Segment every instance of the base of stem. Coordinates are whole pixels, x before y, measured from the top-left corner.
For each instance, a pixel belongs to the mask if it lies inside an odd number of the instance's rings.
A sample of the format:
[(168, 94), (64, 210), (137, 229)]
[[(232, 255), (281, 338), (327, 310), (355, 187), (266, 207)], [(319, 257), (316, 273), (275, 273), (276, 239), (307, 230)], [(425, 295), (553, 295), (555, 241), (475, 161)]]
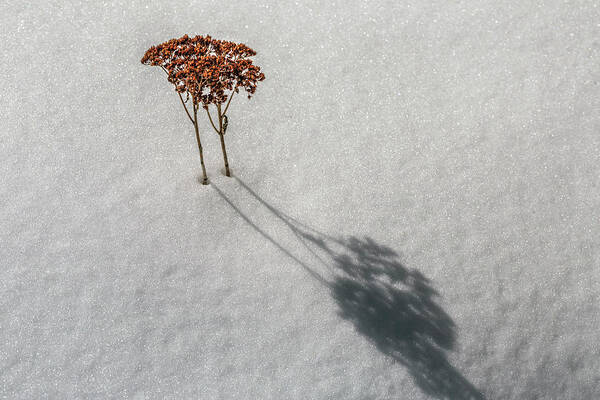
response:
[(233, 176), (233, 172), (232, 171), (230, 167), (229, 169), (229, 174), (227, 174), (227, 170), (224, 168), (223, 167), (220, 171), (222, 175), (229, 177), (232, 177)]

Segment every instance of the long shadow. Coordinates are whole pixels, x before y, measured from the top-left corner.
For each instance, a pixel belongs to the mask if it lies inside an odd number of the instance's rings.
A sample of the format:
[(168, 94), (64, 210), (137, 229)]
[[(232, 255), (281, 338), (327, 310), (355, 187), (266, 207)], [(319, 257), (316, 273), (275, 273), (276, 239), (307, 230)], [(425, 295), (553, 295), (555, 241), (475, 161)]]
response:
[(250, 219), (213, 183), (213, 189), (255, 230), (303, 268), (329, 290), (339, 306), (339, 315), (354, 324), (357, 331), (373, 343), (379, 351), (406, 367), (413, 377), (416, 384), (427, 394), (436, 398), (457, 400), (484, 399), (483, 395), (447, 360), (446, 352), (452, 350), (456, 341), (456, 327), (449, 315), (435, 302), (439, 295), (425, 276), (416, 270), (406, 268), (399, 260), (399, 255), (392, 249), (376, 242), (368, 237), (335, 237), (323, 233), (274, 208), (237, 177), (235, 178), (241, 187), (289, 228), (305, 249), (310, 252), (328, 273), (328, 278), (292, 253)]

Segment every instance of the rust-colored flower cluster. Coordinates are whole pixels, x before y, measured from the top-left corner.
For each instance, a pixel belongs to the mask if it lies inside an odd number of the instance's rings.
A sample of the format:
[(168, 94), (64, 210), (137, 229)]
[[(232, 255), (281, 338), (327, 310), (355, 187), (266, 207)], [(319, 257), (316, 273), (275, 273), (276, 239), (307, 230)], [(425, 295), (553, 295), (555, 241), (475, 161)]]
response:
[[(255, 51), (243, 44), (237, 44), (233, 42), (213, 39), (209, 35), (191, 37), (185, 35), (178, 39), (172, 39), (157, 46), (153, 46), (146, 51), (141, 61), (145, 65), (159, 66), (167, 73), (169, 82), (174, 84), (182, 105), (190, 121), (194, 126), (203, 174), (202, 183), (209, 184), (204, 161), (203, 150), (199, 133), (198, 112), (201, 104), (205, 110), (211, 125), (220, 138), (226, 176), (231, 176), (224, 137), (229, 125), (229, 119), (226, 114), (234, 94), (244, 89), (250, 99), (256, 88), (257, 82), (264, 80), (265, 76), (249, 57), (256, 55)], [(214, 104), (217, 112), (216, 125), (209, 109), (209, 104)], [(192, 101), (191, 112), (186, 105), (191, 96)], [(182, 94), (186, 97), (185, 101)]]
[(228, 97), (234, 92), (238, 93), (241, 88), (246, 90), (249, 99), (255, 91), (257, 83), (265, 79), (264, 74), (260, 72), (260, 67), (254, 65), (250, 57), (256, 55), (255, 51), (245, 45), (223, 40), (216, 40), (209, 36), (199, 36), (191, 37), (185, 35), (178, 39), (173, 39), (148, 49), (141, 61), (143, 64), (162, 67), (168, 75), (168, 80), (175, 85), (177, 92), (191, 97), (196, 107), (200, 104), (205, 108), (210, 104), (221, 104), (227, 101)]

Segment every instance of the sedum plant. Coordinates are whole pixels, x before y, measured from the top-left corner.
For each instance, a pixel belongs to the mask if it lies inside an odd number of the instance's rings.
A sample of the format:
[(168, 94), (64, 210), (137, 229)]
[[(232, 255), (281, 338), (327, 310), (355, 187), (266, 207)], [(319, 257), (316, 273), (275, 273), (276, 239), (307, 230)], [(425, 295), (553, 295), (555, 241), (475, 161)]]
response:
[[(198, 111), (201, 106), (206, 112), (211, 126), (219, 137), (224, 161), (226, 176), (231, 176), (225, 143), (225, 136), (229, 122), (227, 112), (235, 94), (244, 89), (249, 99), (255, 93), (257, 82), (264, 80), (265, 76), (260, 71), (260, 67), (254, 65), (250, 57), (256, 55), (255, 51), (243, 44), (214, 39), (207, 35), (191, 37), (185, 35), (178, 39), (173, 39), (148, 49), (141, 60), (142, 64), (160, 67), (167, 75), (168, 81), (174, 85), (188, 118), (194, 126), (203, 174), (202, 183), (208, 184), (203, 152), (199, 132)], [(211, 114), (211, 104), (216, 110), (216, 119)]]

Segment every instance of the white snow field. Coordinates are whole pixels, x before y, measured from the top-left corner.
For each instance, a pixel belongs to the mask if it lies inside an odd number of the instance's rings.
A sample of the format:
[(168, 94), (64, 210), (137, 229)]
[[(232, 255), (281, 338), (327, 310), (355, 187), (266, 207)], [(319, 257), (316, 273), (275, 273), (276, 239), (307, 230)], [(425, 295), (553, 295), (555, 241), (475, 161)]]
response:
[[(0, 267), (0, 399), (597, 399), (600, 394), (600, 8), (598, 1), (271, 1), (5, 1), (0, 2)], [(224, 177), (219, 141), (202, 113), (202, 136), (211, 186), (199, 185), (200, 167), (193, 129), (162, 70), (139, 63), (147, 47), (187, 33), (243, 42), (258, 51), (255, 61), (266, 75), (254, 98), (234, 97), (226, 139), (234, 178)]]

